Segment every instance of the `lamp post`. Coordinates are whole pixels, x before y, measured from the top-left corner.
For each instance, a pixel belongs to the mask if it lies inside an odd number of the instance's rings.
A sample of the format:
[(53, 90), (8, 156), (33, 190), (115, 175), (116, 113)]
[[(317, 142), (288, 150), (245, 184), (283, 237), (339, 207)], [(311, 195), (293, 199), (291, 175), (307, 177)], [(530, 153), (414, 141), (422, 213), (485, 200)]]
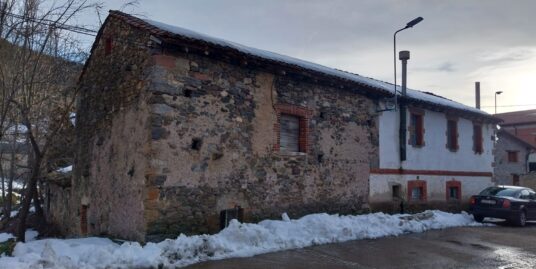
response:
[(496, 91), (495, 94), (495, 114), (497, 114), (497, 95), (499, 95), (503, 92), (501, 91)]
[(395, 32), (393, 38), (393, 44), (394, 50), (393, 50), (394, 70), (394, 84), (395, 104), (395, 111), (397, 107), (397, 80), (397, 74), (396, 67), (397, 63), (396, 50), (396, 34), (406, 29), (411, 28), (422, 21), (424, 19), (421, 17), (417, 17), (411, 21), (406, 24), (406, 26), (396, 31)]
[[(405, 106), (400, 106), (399, 113), (400, 113), (399, 132), (399, 150), (400, 164), (406, 160), (406, 110)], [(395, 112), (398, 106), (397, 85), (396, 79), (397, 81), (396, 64), (397, 66), (396, 57), (396, 37), (397, 33), (409, 28), (411, 28), (423, 20), (423, 17), (418, 17), (407, 23), (405, 27), (400, 29), (395, 32), (393, 38), (394, 56), (394, 90), (395, 108)], [(400, 58), (403, 62), (403, 66), (404, 68), (409, 58), (409, 51), (405, 51), (400, 53)], [(405, 86), (404, 84), (402, 95), (406, 95)], [(405, 68), (404, 73), (405, 75)]]

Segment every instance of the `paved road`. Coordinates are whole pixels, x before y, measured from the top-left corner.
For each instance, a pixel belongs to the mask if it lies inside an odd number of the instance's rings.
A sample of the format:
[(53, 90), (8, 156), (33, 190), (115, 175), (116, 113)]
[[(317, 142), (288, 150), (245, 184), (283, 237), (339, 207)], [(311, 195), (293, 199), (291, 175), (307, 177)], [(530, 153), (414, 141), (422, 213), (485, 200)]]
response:
[(248, 258), (240, 258), (200, 263), (187, 268), (206, 269), (245, 268), (249, 269), (266, 268), (294, 268), (298, 269), (329, 268), (472, 268), (536, 268), (536, 224), (531, 223), (527, 227), (521, 228), (499, 225), (494, 227), (476, 228), (466, 227), (432, 231), (415, 234), (371, 240), (360, 240), (343, 243), (317, 246), (303, 249), (266, 254)]

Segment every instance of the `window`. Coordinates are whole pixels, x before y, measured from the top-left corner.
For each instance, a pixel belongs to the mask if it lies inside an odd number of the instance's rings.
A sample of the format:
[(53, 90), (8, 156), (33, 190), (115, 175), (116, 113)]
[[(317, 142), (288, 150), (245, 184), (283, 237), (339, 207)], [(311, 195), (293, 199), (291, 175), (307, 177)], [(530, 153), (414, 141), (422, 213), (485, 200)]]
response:
[(512, 177), (512, 185), (517, 186), (521, 185), (520, 184), (520, 180), (519, 175), (515, 174), (513, 174)]
[(296, 152), (300, 152), (299, 142), (300, 130), (300, 118), (296, 116), (282, 114), (280, 118), (280, 151)]
[(520, 193), (520, 197), (518, 198), (523, 199), (530, 199), (531, 197), (531, 196), (529, 191), (524, 189), (524, 191), (523, 189)]
[(398, 199), (402, 197), (400, 194), (401, 190), (400, 192), (401, 186), (398, 184), (394, 184), (396, 185), (392, 185), (392, 198), (394, 199)]
[(455, 201), (453, 200), (460, 201), (461, 199), (461, 193), (462, 189), (461, 186), (461, 182), (454, 179), (451, 180), (446, 182), (446, 200), (449, 201)]
[(283, 104), (279, 104), (275, 106), (277, 117), (277, 121), (274, 126), (276, 134), (276, 142), (274, 145), (274, 150), (284, 152), (298, 152), (307, 153), (309, 146), (309, 119), (312, 113), (307, 108), (293, 105)]
[(421, 201), (426, 201), (427, 194), (426, 181), (420, 180), (411, 180), (409, 181), (408, 182), (408, 201), (418, 202)]
[(448, 119), (447, 122), (447, 145), (446, 143), (447, 148), (451, 151), (457, 151), (458, 149), (458, 137), (457, 120), (453, 119)]
[(517, 163), (518, 161), (518, 151), (507, 151), (508, 162), (511, 163)]
[(424, 146), (424, 126), (423, 115), (421, 114), (416, 113), (412, 112), (410, 115), (410, 124), (409, 129), (410, 135), (409, 140), (409, 144), (417, 147), (420, 146)]
[(483, 142), (482, 125), (480, 124), (473, 124), (473, 149), (476, 154), (482, 154), (483, 152)]

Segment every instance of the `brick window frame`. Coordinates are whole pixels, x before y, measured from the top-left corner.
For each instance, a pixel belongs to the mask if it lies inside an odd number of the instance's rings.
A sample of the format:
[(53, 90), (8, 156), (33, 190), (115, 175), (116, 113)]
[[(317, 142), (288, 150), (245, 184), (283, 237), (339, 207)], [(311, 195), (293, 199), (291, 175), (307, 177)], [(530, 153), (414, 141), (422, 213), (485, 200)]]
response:
[[(446, 125), (446, 133), (445, 131), (446, 137), (446, 147), (449, 151), (454, 152), (458, 151), (459, 147), (459, 134), (458, 121), (458, 117), (447, 115), (446, 120), (447, 118)], [(452, 126), (450, 125), (453, 124)]]
[(473, 150), (475, 154), (482, 154), (483, 152), (483, 128), (482, 123), (478, 122), (473, 122)]
[(281, 115), (284, 114), (297, 117), (299, 118), (299, 142), (298, 140), (299, 148), (299, 152), (303, 153), (307, 153), (310, 148), (310, 130), (309, 123), (312, 116), (312, 110), (306, 107), (289, 104), (277, 104), (274, 106), (275, 110), (277, 119), (274, 124), (275, 142), (272, 149), (276, 152), (280, 152), (280, 125)]
[(517, 151), (507, 151), (507, 159), (509, 163), (516, 163), (520, 160), (518, 158), (519, 152)]
[[(412, 202), (426, 202), (427, 200), (427, 186), (426, 181), (417, 179), (418, 180), (409, 180), (407, 183), (407, 201), (411, 203)], [(412, 192), (414, 188), (421, 188), (421, 196), (418, 200), (412, 199)]]
[[(424, 120), (425, 110), (423, 109), (409, 107), (409, 116), (410, 116), (408, 128), (409, 135), (408, 144), (414, 147), (421, 147), (425, 146), (425, 142), (424, 135), (425, 135)], [(412, 125), (414, 116), (416, 117), (415, 126)]]
[[(451, 180), (446, 182), (446, 200), (449, 201), (461, 201), (462, 191), (462, 189), (461, 182), (454, 179)], [(458, 189), (457, 193), (457, 197), (454, 199), (450, 197), (450, 189), (452, 188), (456, 188)]]

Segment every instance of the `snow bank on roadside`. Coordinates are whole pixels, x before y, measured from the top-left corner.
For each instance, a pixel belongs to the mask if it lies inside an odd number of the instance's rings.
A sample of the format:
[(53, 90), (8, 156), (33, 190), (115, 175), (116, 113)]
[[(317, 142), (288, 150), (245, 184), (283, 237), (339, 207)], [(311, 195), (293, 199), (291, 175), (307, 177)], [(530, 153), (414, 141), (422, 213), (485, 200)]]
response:
[[(33, 241), (37, 238), (38, 234), (38, 232), (32, 229), (27, 229), (25, 233), (25, 238), (27, 242), (29, 241)], [(13, 234), (9, 233), (0, 233), (0, 243), (2, 243), (8, 241), (9, 239), (16, 238)], [(0, 268), (2, 268), (1, 266)]]
[(284, 213), (281, 220), (266, 220), (256, 224), (243, 223), (233, 220), (228, 227), (217, 234), (189, 236), (181, 235), (175, 239), (169, 239), (159, 243), (149, 243), (143, 246), (135, 242), (127, 242), (119, 245), (106, 238), (61, 239), (47, 239), (17, 244), (12, 257), (0, 257), (0, 268), (91, 268), (141, 268), (162, 266), (166, 267), (184, 266), (203, 261), (237, 257), (246, 257), (264, 253), (300, 248), (321, 244), (342, 242), (352, 240), (390, 236), (461, 226), (482, 226), (466, 213), (454, 214), (438, 211), (427, 211), (424, 218), (407, 218), (408, 215), (389, 215), (380, 213), (352, 216), (329, 215), (324, 213), (308, 215), (293, 221)]

